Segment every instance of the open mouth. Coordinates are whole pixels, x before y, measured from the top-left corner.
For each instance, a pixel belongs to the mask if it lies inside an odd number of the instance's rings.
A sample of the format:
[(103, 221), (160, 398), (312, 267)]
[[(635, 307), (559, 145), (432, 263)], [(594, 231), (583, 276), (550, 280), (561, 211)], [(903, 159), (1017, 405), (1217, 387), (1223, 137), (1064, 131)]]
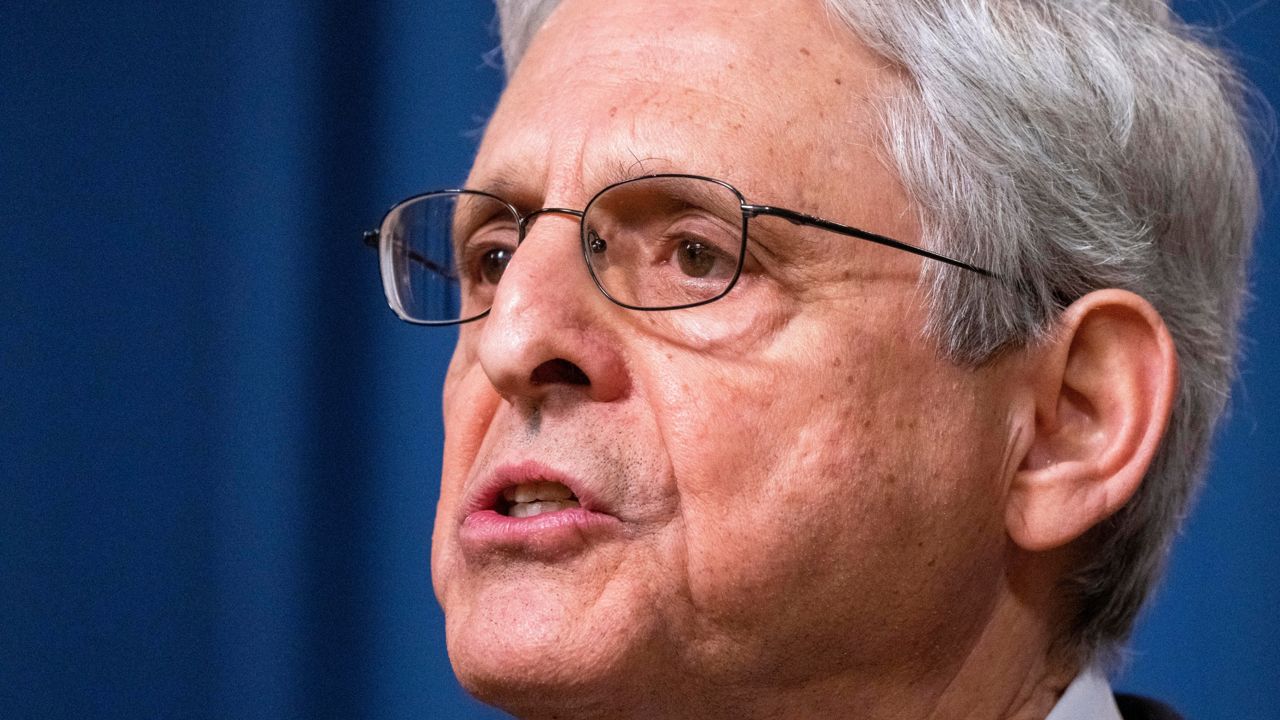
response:
[(624, 529), (623, 521), (612, 514), (611, 507), (600, 500), (592, 491), (590, 483), (533, 461), (501, 465), (475, 486), (464, 506), (457, 536), (464, 553), (478, 562), (492, 562), (515, 556), (524, 559), (558, 562), (620, 537)]
[(502, 515), (518, 518), (526, 518), (557, 511), (581, 507), (578, 499), (568, 487), (561, 483), (553, 481), (533, 481), (507, 487), (500, 495), (495, 510)]

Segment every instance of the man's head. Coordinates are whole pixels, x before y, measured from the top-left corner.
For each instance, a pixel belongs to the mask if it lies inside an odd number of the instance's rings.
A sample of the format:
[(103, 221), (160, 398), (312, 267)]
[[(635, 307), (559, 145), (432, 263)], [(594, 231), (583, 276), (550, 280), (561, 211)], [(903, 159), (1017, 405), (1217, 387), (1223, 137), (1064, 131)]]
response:
[(609, 182), (656, 173), (696, 173), (728, 181), (750, 202), (791, 208), (990, 267), (999, 279), (777, 218), (753, 218), (742, 278), (726, 297), (699, 307), (650, 314), (618, 306), (592, 286), (575, 216), (539, 214), (502, 273), (487, 317), (463, 326), (445, 387), (446, 456), (432, 560), (436, 589), (446, 612), (450, 655), (463, 683), (483, 697), (525, 714), (655, 715), (667, 711), (781, 716), (783, 704), (815, 715), (855, 702), (869, 716), (991, 709), (954, 689), (980, 672), (1012, 668), (1058, 682), (1098, 648), (1124, 638), (1188, 496), (1228, 383), (1253, 199), (1252, 170), (1221, 69), (1206, 52), (1171, 33), (1161, 5), (860, 3), (566, 2), (503, 7), (510, 84), (488, 128), (467, 186), (491, 190), (526, 213), (541, 207), (580, 209)]

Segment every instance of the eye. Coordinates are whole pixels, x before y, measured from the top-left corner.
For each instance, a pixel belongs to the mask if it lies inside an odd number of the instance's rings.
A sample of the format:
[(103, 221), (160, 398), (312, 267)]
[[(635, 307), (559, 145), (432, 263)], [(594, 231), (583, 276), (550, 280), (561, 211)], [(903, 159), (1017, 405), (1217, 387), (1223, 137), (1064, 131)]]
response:
[(479, 227), (465, 234), (457, 249), (459, 267), (464, 268), (463, 276), (477, 288), (481, 286), (493, 287), (498, 284), (514, 254), (519, 238), (518, 225), (502, 215), (485, 222)]
[(497, 285), (512, 257), (512, 252), (505, 248), (492, 248), (484, 253), (480, 258), (478, 270), (482, 280), (491, 285)]
[(714, 246), (695, 239), (680, 240), (674, 251), (674, 260), (684, 274), (694, 278), (704, 278), (732, 274), (733, 268), (727, 256)]

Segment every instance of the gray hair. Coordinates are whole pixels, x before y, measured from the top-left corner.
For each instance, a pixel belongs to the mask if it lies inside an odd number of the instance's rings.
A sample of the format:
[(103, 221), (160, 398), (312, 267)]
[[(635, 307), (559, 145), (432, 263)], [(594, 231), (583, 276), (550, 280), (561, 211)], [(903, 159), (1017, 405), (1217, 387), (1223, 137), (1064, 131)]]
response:
[[(884, 150), (920, 211), (924, 244), (1013, 279), (1016, 291), (941, 263), (927, 263), (924, 277), (930, 312), (926, 331), (952, 362), (977, 367), (1006, 350), (1045, 340), (1065, 306), (1096, 288), (1126, 288), (1148, 299), (1164, 317), (1179, 350), (1180, 384), (1169, 431), (1135, 498), (1092, 532), (1090, 556), (1065, 584), (1078, 610), (1059, 647), (1081, 664), (1116, 650), (1129, 634), (1137, 614), (1160, 574), (1170, 546), (1204, 473), (1210, 442), (1234, 378), (1247, 266), (1258, 210), (1258, 184), (1245, 118), (1245, 87), (1228, 62), (1171, 13), (1164, 0), (896, 0), (892, 2), (826, 0), (829, 12), (908, 77), (902, 92), (886, 102), (882, 109)], [(504, 54), (509, 73), (558, 0), (497, 0)]]

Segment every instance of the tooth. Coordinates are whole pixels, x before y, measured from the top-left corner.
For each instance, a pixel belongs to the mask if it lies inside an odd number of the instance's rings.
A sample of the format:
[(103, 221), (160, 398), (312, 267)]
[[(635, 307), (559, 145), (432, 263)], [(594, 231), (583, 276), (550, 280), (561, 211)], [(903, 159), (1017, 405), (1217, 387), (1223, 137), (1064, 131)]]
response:
[(561, 482), (545, 482), (539, 483), (538, 494), (538, 498), (546, 500), (568, 500), (573, 497), (573, 493)]
[(527, 516), (531, 517), (554, 511), (560, 509), (557, 503), (547, 502), (540, 502), (529, 503), (530, 510)]
[(574, 498), (573, 493), (564, 484), (554, 481), (533, 481), (506, 488), (503, 492), (503, 497), (509, 502), (518, 502), (522, 503), (546, 500), (569, 500)]
[(539, 501), (524, 503), (516, 503), (511, 506), (508, 513), (512, 517), (523, 518), (566, 509), (581, 507), (577, 500), (556, 500), (554, 501)]

